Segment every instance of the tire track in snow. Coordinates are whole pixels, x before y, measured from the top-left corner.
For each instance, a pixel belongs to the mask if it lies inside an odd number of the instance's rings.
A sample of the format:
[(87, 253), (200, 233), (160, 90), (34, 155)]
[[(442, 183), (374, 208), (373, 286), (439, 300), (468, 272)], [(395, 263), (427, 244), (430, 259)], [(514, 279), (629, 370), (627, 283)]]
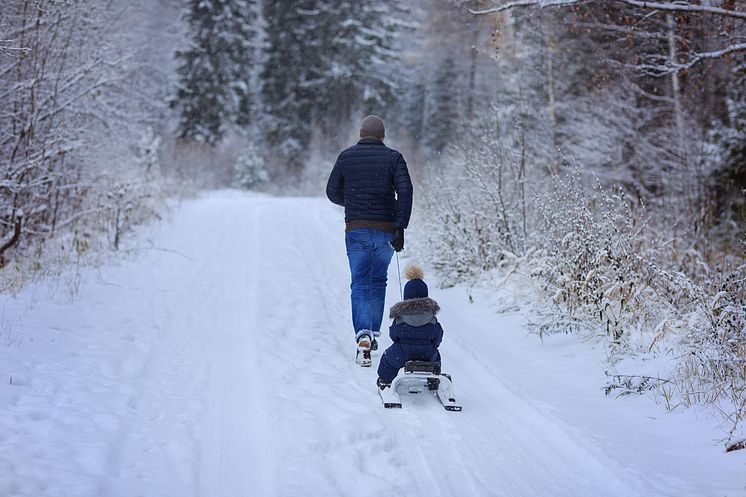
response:
[[(177, 281), (162, 281), (157, 283), (170, 286), (158, 308), (160, 312), (151, 316), (157, 335), (138, 375), (142, 379), (128, 402), (131, 413), (127, 423), (122, 425), (108, 463), (108, 470), (100, 485), (102, 495), (109, 497), (139, 495), (195, 495), (198, 480), (197, 443), (193, 430), (200, 407), (189, 396), (193, 390), (182, 388), (185, 383), (200, 381), (204, 364), (194, 360), (192, 341), (199, 340), (198, 327), (207, 324), (207, 318), (201, 317), (191, 303), (189, 292), (199, 291), (215, 270), (221, 273), (226, 261), (221, 258), (214, 266), (206, 255), (220, 251), (220, 239), (208, 237), (209, 245), (199, 247), (200, 237), (197, 232), (190, 232), (186, 237), (184, 232), (177, 235), (201, 264), (178, 276)], [(202, 204), (191, 203), (177, 218), (173, 231), (179, 228), (186, 229), (189, 223), (209, 224), (205, 217), (210, 215), (210, 211), (197, 210)], [(172, 435), (168, 443), (160, 445), (153, 443), (168, 434)], [(223, 222), (228, 225), (234, 221), (230, 216), (223, 216)], [(160, 482), (157, 489), (147, 483), (153, 481)]]
[[(398, 494), (411, 491), (413, 482), (412, 474), (419, 474), (415, 480), (431, 481), (430, 490), (437, 488), (437, 481), (429, 472), (427, 465), (416, 461), (424, 459), (415, 440), (403, 438), (389, 425), (390, 417), (380, 410), (380, 401), (375, 390), (375, 368), (363, 369), (354, 363), (354, 343), (349, 323), (348, 274), (340, 220), (335, 217), (333, 226), (321, 220), (318, 200), (305, 201), (311, 205), (287, 209), (286, 204), (279, 204), (273, 212), (276, 225), (284, 227), (269, 236), (268, 244), (279, 247), (271, 256), (277, 261), (284, 261), (282, 273), (292, 273), (293, 279), (304, 282), (302, 286), (296, 286), (296, 312), (308, 312), (304, 319), (312, 325), (309, 354), (302, 362), (303, 373), (291, 369), (282, 374), (282, 383), (293, 387), (278, 395), (279, 431), (287, 435), (277, 443), (285, 453), (293, 452), (286, 466), (292, 468), (301, 466), (315, 476), (304, 486), (324, 495), (349, 495), (357, 479), (361, 482), (361, 496), (367, 487), (375, 494), (383, 486)], [(302, 489), (299, 485), (287, 483), (280, 488), (283, 495), (299, 495)], [(271, 327), (284, 329), (294, 326), (293, 317), (286, 316)], [(270, 348), (283, 349), (282, 333), (272, 333), (274, 343)], [(290, 468), (280, 478), (284, 483), (299, 479)], [(292, 427), (296, 425), (314, 426), (309, 433), (300, 434)], [(348, 472), (352, 482), (340, 476)], [(287, 276), (277, 275), (285, 285)], [(415, 457), (404, 457), (408, 449)], [(271, 354), (278, 362), (281, 358), (276, 354)], [(300, 410), (302, 416), (292, 415)]]
[[(472, 344), (468, 335), (455, 335), (443, 360), (458, 371), (458, 378), (470, 379), (457, 393), (459, 399), (467, 405), (472, 401), (480, 412), (464, 411), (465, 417), (462, 433), (468, 446), (473, 448), (472, 461), (488, 457), (498, 463), (499, 472), (485, 466), (487, 473), (484, 485), (496, 489), (495, 483), (500, 481), (501, 495), (548, 495), (567, 496), (599, 494), (625, 496), (645, 495), (617, 476), (624, 473), (612, 460), (600, 460), (598, 455), (589, 452), (562, 429), (549, 414), (542, 413), (532, 404), (517, 395), (507, 387), (487, 358), (484, 348)], [(541, 466), (544, 477), (535, 479), (534, 468)], [(563, 481), (563, 487), (555, 486), (557, 481)]]
[[(362, 396), (367, 399), (374, 399), (376, 404), (375, 421), (385, 430), (387, 425), (395, 431), (396, 450), (406, 454), (405, 464), (389, 469), (394, 472), (406, 474), (417, 495), (438, 496), (446, 495), (475, 496), (479, 495), (471, 482), (469, 471), (450, 449), (445, 455), (442, 447), (430, 448), (429, 440), (443, 438), (438, 435), (445, 432), (449, 439), (456, 428), (451, 417), (454, 413), (446, 413), (441, 410), (439, 402), (433, 396), (431, 405), (423, 406), (429, 414), (433, 408), (437, 410), (423, 426), (421, 415), (408, 409), (403, 412), (382, 410), (375, 385), (377, 363), (371, 369), (372, 375), (367, 375), (360, 389)], [(389, 272), (388, 305), (398, 300), (398, 281), (396, 277), (395, 266), (392, 261)], [(329, 274), (335, 272), (342, 278), (349, 278), (346, 258), (335, 260), (334, 269), (327, 267), (324, 273)], [(383, 349), (388, 343), (388, 312), (385, 312), (382, 333), (381, 350), (377, 355), (379, 360)], [(329, 226), (321, 218), (322, 209), (317, 209), (315, 216), (317, 225)], [(339, 342), (351, 343), (344, 333), (337, 336)], [(324, 294), (318, 277), (314, 276), (316, 287)], [(345, 292), (343, 302), (349, 306), (349, 293)], [(344, 244), (343, 236), (338, 236), (334, 243)], [(341, 224), (335, 226), (338, 234), (344, 232)], [(328, 267), (331, 260), (327, 257), (323, 261)], [(333, 236), (325, 236), (322, 240), (331, 240)], [(354, 364), (353, 368), (360, 372), (360, 368)], [(329, 241), (319, 242), (329, 246)], [(341, 292), (337, 291), (337, 301)], [(331, 234), (327, 228), (326, 234)], [(347, 321), (350, 317), (345, 315)]]
[(262, 229), (267, 202), (260, 200), (244, 201), (232, 222), (220, 236), (229, 242), (230, 249), (224, 253), (226, 260), (234, 262), (223, 273), (215, 275), (222, 280), (213, 320), (214, 345), (211, 356), (212, 373), (211, 378), (212, 406), (207, 419), (210, 435), (203, 449), (204, 469), (201, 495), (224, 497), (258, 494), (270, 497), (277, 494), (276, 459), (271, 438), (273, 429), (270, 419), (261, 354), (263, 338), (258, 309), (260, 290), (258, 276), (262, 263), (259, 252)]
[[(313, 414), (317, 417), (316, 424), (323, 427), (321, 432), (334, 433), (327, 431), (333, 426), (321, 420), (329, 415), (329, 409), (335, 410), (334, 415), (341, 423), (349, 423), (349, 418), (358, 419), (363, 409), (372, 407), (370, 392), (360, 380), (361, 368), (354, 364), (354, 344), (347, 314), (349, 303), (343, 286), (338, 285), (338, 280), (347, 277), (346, 267), (337, 263), (347, 261), (343, 249), (342, 227), (335, 223), (335, 234), (331, 234), (332, 227), (319, 219), (318, 199), (303, 200), (309, 204), (302, 212), (310, 218), (292, 224), (293, 259), (302, 262), (294, 272), (307, 284), (303, 290), (318, 296), (312, 319), (322, 321), (316, 330), (320, 335), (314, 335), (313, 355), (306, 366), (306, 375), (313, 378), (312, 382), (302, 393), (312, 396), (319, 395), (319, 385), (338, 385), (340, 395), (335, 395), (331, 388), (324, 404)], [(360, 462), (354, 473), (359, 479), (376, 478), (368, 470), (364, 461), (370, 457), (370, 450), (365, 446), (380, 436), (380, 427), (358, 429), (351, 425), (343, 435), (343, 443), (316, 442), (321, 452), (331, 459), (338, 458), (337, 452), (348, 452), (352, 457)], [(338, 471), (331, 467), (322, 467), (317, 470), (323, 475), (324, 483), (328, 488), (325, 492), (332, 492), (336, 495), (349, 495), (349, 483), (340, 480)], [(337, 259), (330, 258), (329, 254), (337, 253)]]

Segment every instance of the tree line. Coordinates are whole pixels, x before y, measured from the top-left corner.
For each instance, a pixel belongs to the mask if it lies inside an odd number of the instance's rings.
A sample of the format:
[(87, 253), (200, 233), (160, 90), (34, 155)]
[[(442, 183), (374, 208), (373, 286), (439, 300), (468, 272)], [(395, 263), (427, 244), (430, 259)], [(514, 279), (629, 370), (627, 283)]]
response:
[(315, 130), (327, 137), (339, 132), (340, 123), (348, 124), (354, 111), (387, 107), (392, 103), (400, 81), (395, 69), (400, 60), (397, 42), (401, 28), (407, 25), (406, 10), (388, 2), (333, 0), (258, 2), (251, 0), (214, 0), (210, 2), (191, 0), (185, 16), (189, 30), (190, 46), (176, 54), (180, 62), (178, 87), (173, 103), (180, 116), (178, 131), (180, 137), (214, 145), (232, 129), (266, 145), (261, 148), (279, 164), (284, 164), (283, 172), (299, 172), (308, 157), (308, 148)]

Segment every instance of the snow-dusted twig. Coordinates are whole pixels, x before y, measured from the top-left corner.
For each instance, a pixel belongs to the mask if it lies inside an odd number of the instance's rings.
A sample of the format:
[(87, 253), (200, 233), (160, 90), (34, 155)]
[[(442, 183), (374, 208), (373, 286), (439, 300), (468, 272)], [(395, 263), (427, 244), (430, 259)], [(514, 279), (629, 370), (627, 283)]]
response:
[(695, 53), (690, 56), (689, 60), (683, 63), (671, 63), (669, 59), (659, 64), (635, 64), (628, 66), (640, 70), (646, 74), (653, 76), (665, 76), (675, 72), (681, 72), (689, 70), (699, 63), (709, 59), (719, 59), (733, 53), (737, 53), (746, 52), (746, 43), (739, 43), (728, 46), (722, 49), (708, 52)]
[[(715, 15), (729, 17), (746, 20), (746, 12), (739, 11), (704, 5), (692, 4), (688, 2), (673, 2), (669, 3), (659, 2), (653, 2), (637, 0), (613, 0), (633, 7), (637, 7), (643, 9), (651, 9), (660, 11), (679, 12), (684, 12)], [(542, 8), (570, 6), (585, 3), (601, 2), (605, 3), (609, 0), (516, 0), (503, 3), (491, 8), (478, 10), (468, 9), (473, 15), (481, 15), (502, 12), (523, 7), (535, 7)]]

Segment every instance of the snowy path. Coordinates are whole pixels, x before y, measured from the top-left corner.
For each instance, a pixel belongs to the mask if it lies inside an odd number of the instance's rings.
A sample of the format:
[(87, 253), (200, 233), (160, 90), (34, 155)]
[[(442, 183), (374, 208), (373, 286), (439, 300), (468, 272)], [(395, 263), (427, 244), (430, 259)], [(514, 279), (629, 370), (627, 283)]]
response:
[[(567, 392), (545, 399), (542, 392), (563, 391), (563, 371), (551, 374), (565, 359), (574, 368), (579, 359), (541, 349), (534, 338), (525, 338), (518, 316), (500, 316), (484, 305), (465, 303), (463, 292), (430, 290), (442, 306), (444, 368), (454, 375), (457, 398), (465, 406), (462, 413), (446, 413), (430, 398), (410, 399), (403, 410), (382, 410), (375, 388), (375, 370), (356, 367), (348, 305), (348, 280), (340, 212), (321, 199), (283, 199), (219, 192), (185, 203), (170, 222), (154, 229), (154, 244), (160, 249), (103, 271), (97, 280), (85, 284), (75, 305), (42, 299), (7, 338), (0, 360), (11, 365), (0, 371), (0, 402), (8, 402), (10, 418), (0, 421), (0, 495), (268, 497), (277, 496), (558, 496), (738, 496), (746, 477), (743, 455), (728, 459), (700, 439), (692, 443), (693, 457), (681, 449), (687, 444), (661, 448), (688, 429), (665, 421), (669, 431), (662, 436), (656, 426), (641, 426), (621, 402), (598, 395), (598, 378), (569, 384)], [(391, 266), (388, 304), (397, 301), (396, 265)], [(13, 324), (22, 303), (6, 302), (5, 322)], [(573, 410), (574, 395), (594, 397), (581, 409)], [(15, 344), (17, 335), (36, 337), (32, 345)], [(38, 346), (53, 337), (54, 347)], [(647, 445), (658, 445), (646, 456)]]

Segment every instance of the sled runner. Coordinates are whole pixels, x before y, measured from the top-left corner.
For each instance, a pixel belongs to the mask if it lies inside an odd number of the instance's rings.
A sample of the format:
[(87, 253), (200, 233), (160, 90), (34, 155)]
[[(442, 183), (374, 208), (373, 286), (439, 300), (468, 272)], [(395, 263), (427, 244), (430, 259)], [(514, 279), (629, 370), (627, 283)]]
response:
[(436, 362), (416, 361), (408, 361), (404, 367), (404, 372), (399, 374), (392, 382), (391, 386), (379, 391), (382, 400), (385, 408), (402, 408), (400, 395), (407, 395), (431, 392), (436, 396), (446, 410), (453, 411), (461, 411), (463, 406), (456, 404), (453, 386), (450, 375), (441, 372), (440, 364)]

